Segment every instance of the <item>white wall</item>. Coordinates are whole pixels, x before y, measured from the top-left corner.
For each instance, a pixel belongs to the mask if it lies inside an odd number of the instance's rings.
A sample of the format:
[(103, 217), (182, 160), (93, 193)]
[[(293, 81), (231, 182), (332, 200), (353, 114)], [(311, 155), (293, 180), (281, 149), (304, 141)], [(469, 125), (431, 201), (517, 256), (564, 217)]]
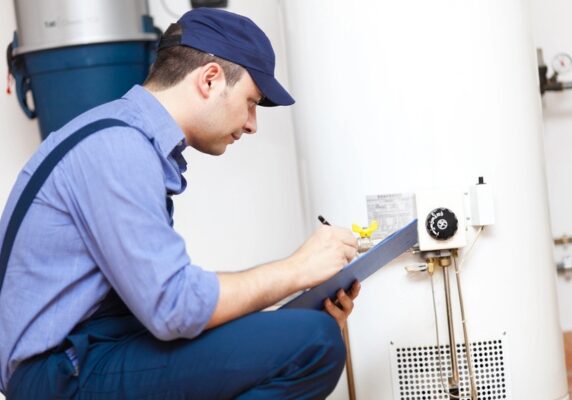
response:
[[(0, 96), (0, 204), (4, 204), (19, 171), (40, 142), (40, 137), (37, 122), (28, 120), (19, 107), (15, 94), (10, 96), (6, 95), (6, 84), (7, 68), (5, 58), (1, 58), (0, 67), (0, 74), (2, 81)], [(13, 32), (15, 28), (15, 21), (13, 5), (11, 1), (4, 4), (3, 10), (0, 14), (0, 45), (4, 52), (6, 47), (12, 40)]]
[[(572, 235), (572, 183), (571, 179), (572, 163), (572, 90), (562, 92), (548, 92), (543, 97), (544, 129), (547, 179), (548, 183), (552, 230), (554, 237), (565, 235)], [(565, 0), (553, 0), (548, 2), (541, 0), (529, 0), (534, 38), (537, 46), (543, 49), (545, 62), (550, 67), (551, 61), (556, 54), (564, 52), (572, 55), (572, 25), (569, 20), (572, 15), (572, 2)], [(572, 330), (572, 280), (568, 280), (563, 276), (558, 277), (558, 289), (561, 321), (563, 330), (568, 331)], [(565, 248), (560, 246), (555, 248), (555, 262), (560, 261), (564, 255), (572, 255), (572, 247)], [(572, 81), (572, 72), (559, 78), (564, 81)]]

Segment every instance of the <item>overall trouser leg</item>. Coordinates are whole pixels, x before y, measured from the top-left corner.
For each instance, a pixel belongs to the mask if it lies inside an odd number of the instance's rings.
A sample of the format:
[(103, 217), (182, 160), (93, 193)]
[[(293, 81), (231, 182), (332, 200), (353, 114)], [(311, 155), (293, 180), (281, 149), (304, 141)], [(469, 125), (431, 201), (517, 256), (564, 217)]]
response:
[[(193, 340), (183, 339), (167, 342), (156, 339), (132, 316), (108, 317), (97, 320), (95, 325), (86, 324), (76, 335), (86, 334), (90, 338), (87, 351), (77, 371), (64, 352), (52, 352), (22, 365), (15, 373), (9, 385), (8, 400), (56, 398), (93, 399), (242, 399), (324, 399), (334, 388), (343, 369), (345, 358), (345, 351), (339, 328), (333, 318), (323, 312), (303, 310), (284, 310), (251, 314), (206, 332)], [(119, 326), (125, 326), (125, 332), (118, 332)]]

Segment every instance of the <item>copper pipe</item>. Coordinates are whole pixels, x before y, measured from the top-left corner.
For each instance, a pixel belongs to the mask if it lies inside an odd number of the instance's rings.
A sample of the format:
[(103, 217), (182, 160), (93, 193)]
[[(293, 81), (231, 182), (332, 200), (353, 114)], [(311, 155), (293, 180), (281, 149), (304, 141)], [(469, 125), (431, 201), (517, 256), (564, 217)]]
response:
[(442, 267), (444, 282), (445, 292), (447, 311), (448, 327), (450, 350), (450, 355), (452, 374), (450, 385), (455, 388), (459, 388), (459, 377), (458, 362), (457, 358), (455, 337), (453, 321), (451, 299), (450, 295), (449, 268), (450, 263), (448, 259), (440, 259), (440, 264)]
[(343, 328), (342, 331), (346, 349), (346, 373), (349, 396), (349, 400), (356, 400), (355, 388), (355, 384), (353, 370), (350, 345), (348, 324), (346, 320), (346, 323)]
[(554, 244), (557, 245), (563, 245), (572, 244), (572, 237), (564, 235), (563, 236), (554, 238)]
[(460, 270), (457, 265), (456, 260), (456, 253), (453, 260), (455, 270), (456, 280), (458, 291), (463, 330), (464, 339), (465, 343), (465, 353), (468, 366), (469, 375), (470, 381), (470, 400), (478, 400), (477, 384), (476, 383), (471, 353), (471, 346), (468, 335), (468, 330), (466, 324), (466, 320), (462, 290), (460, 274)]

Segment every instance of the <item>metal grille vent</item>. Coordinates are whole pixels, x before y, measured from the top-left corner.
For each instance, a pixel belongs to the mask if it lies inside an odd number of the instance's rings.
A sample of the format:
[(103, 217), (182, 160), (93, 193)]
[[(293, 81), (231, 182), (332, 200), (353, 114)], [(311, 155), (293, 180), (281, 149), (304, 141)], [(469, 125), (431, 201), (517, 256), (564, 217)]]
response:
[[(451, 374), (450, 353), (449, 345), (441, 345), (439, 353), (436, 346), (412, 347), (392, 347), (394, 394), (395, 398), (401, 400), (450, 400), (445, 388), (447, 384), (448, 378)], [(478, 400), (499, 400), (510, 399), (510, 393), (507, 381), (506, 356), (502, 340), (473, 342), (471, 346), (471, 352), (478, 395)], [(460, 383), (459, 394), (461, 400), (470, 400), (470, 382), (464, 344), (457, 344)]]

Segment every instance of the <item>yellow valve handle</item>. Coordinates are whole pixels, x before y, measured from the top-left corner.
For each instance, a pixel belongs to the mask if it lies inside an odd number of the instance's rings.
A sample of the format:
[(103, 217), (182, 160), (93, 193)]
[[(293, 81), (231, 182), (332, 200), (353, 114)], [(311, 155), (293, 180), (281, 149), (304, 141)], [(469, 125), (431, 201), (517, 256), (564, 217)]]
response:
[(361, 238), (371, 238), (372, 233), (378, 229), (378, 225), (377, 221), (373, 220), (371, 223), (367, 228), (363, 227), (363, 228), (356, 224), (352, 224), (352, 231), (359, 234)]

